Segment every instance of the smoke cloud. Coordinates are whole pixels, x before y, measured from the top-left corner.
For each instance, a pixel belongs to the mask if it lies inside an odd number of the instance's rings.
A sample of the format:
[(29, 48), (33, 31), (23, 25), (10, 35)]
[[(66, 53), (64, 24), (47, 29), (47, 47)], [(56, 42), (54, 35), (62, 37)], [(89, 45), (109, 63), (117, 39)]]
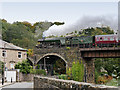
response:
[(109, 16), (111, 15), (107, 16), (84, 16), (78, 20), (74, 23), (70, 25), (66, 24), (58, 26), (54, 25), (48, 29), (48, 30), (43, 33), (45, 37), (46, 36), (47, 37), (48, 36), (55, 35), (59, 36), (62, 35), (66, 35), (64, 34), (68, 33), (72, 32), (76, 30), (77, 31), (81, 31), (79, 30), (84, 29), (90, 27), (95, 27), (108, 26), (116, 32), (118, 29), (118, 17), (116, 16), (111, 16), (113, 15)]

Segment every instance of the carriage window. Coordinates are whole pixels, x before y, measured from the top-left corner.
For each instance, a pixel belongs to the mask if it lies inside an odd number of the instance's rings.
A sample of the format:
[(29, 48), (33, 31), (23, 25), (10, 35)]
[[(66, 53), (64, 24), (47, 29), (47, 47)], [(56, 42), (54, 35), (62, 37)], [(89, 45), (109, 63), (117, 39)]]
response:
[(100, 41), (102, 41), (102, 37), (100, 37)]
[(108, 41), (108, 38), (106, 37), (104, 37), (104, 41)]
[(110, 41), (113, 41), (114, 39), (114, 37), (110, 37)]
[(99, 37), (97, 37), (97, 41), (99, 41)]

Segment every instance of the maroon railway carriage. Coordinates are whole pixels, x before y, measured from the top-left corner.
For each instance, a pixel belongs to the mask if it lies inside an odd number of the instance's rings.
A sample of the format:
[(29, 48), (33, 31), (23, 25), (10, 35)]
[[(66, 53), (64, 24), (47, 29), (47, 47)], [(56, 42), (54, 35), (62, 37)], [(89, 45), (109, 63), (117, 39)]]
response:
[(120, 42), (120, 40), (118, 40), (117, 35), (96, 35), (95, 38), (95, 45), (101, 47), (109, 47), (118, 46), (118, 45)]

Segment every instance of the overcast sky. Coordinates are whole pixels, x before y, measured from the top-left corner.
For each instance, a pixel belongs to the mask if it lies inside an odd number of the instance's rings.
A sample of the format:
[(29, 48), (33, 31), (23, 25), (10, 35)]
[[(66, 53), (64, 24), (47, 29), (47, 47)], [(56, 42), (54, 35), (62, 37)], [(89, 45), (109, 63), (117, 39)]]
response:
[(54, 2), (5, 2), (3, 3), (2, 4), (2, 12), (1, 17), (5, 19), (9, 22), (20, 21), (28, 21), (32, 23), (36, 22), (37, 21), (46, 21), (44, 20), (53, 21), (64, 21), (66, 23), (72, 23), (74, 22), (83, 16), (88, 15), (92, 16), (105, 15), (112, 15), (116, 16), (117, 14), (117, 10), (118, 6), (116, 5), (119, 3), (115, 2), (56, 2), (58, 3)]
[[(67, 0), (63, 2), (63, 0), (60, 2), (58, 2), (59, 0), (56, 0), (57, 1), (56, 3), (55, 0), (51, 0), (44, 0), (44, 3), (43, 0), (34, 0), (34, 3), (33, 0), (29, 0), (29, 3), (28, 0), (16, 0), (18, 1), (12, 0), (2, 0), (0, 3), (1, 8), (0, 9), (0, 18), (4, 18), (5, 19), (9, 22), (12, 23), (16, 21), (27, 21), (31, 23), (34, 23), (40, 21), (45, 21), (45, 20), (53, 22), (56, 21), (66, 22), (64, 26), (61, 26), (63, 30), (64, 31), (66, 27), (69, 29), (68, 27), (74, 24), (77, 28), (83, 22), (80, 22), (80, 20), (83, 21), (83, 17), (85, 21), (86, 20), (85, 17), (92, 20), (91, 21), (91, 22), (96, 21), (95, 24), (96, 23), (100, 22), (95, 20), (98, 18), (105, 19), (105, 21), (109, 22), (109, 20), (107, 19), (114, 20), (113, 22), (115, 22), (115, 21), (118, 16), (118, 0), (97, 0), (97, 2), (94, 1), (96, 0)], [(52, 32), (51, 30), (47, 33), (51, 33), (55, 31), (53, 30)], [(58, 28), (55, 26), (51, 28), (54, 29)], [(76, 26), (75, 24), (77, 23), (81, 23)], [(84, 23), (89, 22), (87, 21), (83, 23), (86, 24)], [(116, 20), (116, 22), (115, 25), (117, 22)], [(72, 26), (71, 28), (73, 28)], [(57, 31), (56, 33), (58, 33)], [(94, 18), (95, 16), (95, 19)]]

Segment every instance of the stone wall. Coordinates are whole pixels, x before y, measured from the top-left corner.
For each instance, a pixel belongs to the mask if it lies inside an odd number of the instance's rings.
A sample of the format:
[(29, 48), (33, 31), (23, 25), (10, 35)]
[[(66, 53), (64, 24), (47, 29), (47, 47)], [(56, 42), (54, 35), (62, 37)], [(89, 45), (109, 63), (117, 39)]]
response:
[[(36, 62), (35, 62), (37, 65), (38, 61), (39, 61), (46, 56), (52, 55), (56, 56), (58, 55), (59, 57), (63, 57), (60, 59), (64, 59), (67, 63), (66, 64), (66, 69), (71, 68), (72, 66), (73, 61), (79, 61), (77, 60), (81, 61), (82, 60), (85, 67), (85, 70), (84, 75), (85, 73), (84, 77), (84, 81), (90, 83), (94, 83), (95, 81), (95, 77), (94, 73), (95, 69), (94, 64), (94, 60), (91, 58), (83, 58), (81, 57), (81, 53), (80, 48), (77, 47), (79, 46), (73, 47), (69, 47), (69, 49), (67, 49), (67, 45), (66, 47), (62, 47), (58, 48), (59, 47), (47, 48), (41, 48), (37, 49), (34, 51), (36, 54)], [(34, 62), (34, 58), (33, 56), (33, 60)]]
[(20, 73), (19, 76), (19, 81), (18, 78), (18, 74), (17, 77), (17, 81), (22, 82), (28, 82), (33, 81), (34, 75), (32, 74), (24, 74)]
[[(22, 62), (22, 61), (27, 59), (27, 51), (14, 50), (6, 49), (5, 48), (6, 52), (6, 57), (3, 57), (2, 55), (2, 51), (5, 49), (0, 49), (0, 61), (4, 62), (4, 59), (6, 63), (6, 67), (9, 69), (13, 69), (11, 67), (11, 63), (12, 63), (14, 67), (16, 63), (17, 65), (18, 62)], [(21, 58), (18, 58), (18, 52), (21, 52), (21, 56), (22, 54)]]
[(45, 77), (35, 76), (34, 79), (34, 90), (37, 90), (41, 88), (55, 88), (56, 90), (65, 89), (69, 89), (67, 88), (72, 89), (74, 89), (79, 90), (77, 89), (84, 90), (120, 90), (116, 87), (111, 86), (99, 85), (91, 84), (89, 83), (79, 82), (71, 80), (66, 80), (51, 78)]

